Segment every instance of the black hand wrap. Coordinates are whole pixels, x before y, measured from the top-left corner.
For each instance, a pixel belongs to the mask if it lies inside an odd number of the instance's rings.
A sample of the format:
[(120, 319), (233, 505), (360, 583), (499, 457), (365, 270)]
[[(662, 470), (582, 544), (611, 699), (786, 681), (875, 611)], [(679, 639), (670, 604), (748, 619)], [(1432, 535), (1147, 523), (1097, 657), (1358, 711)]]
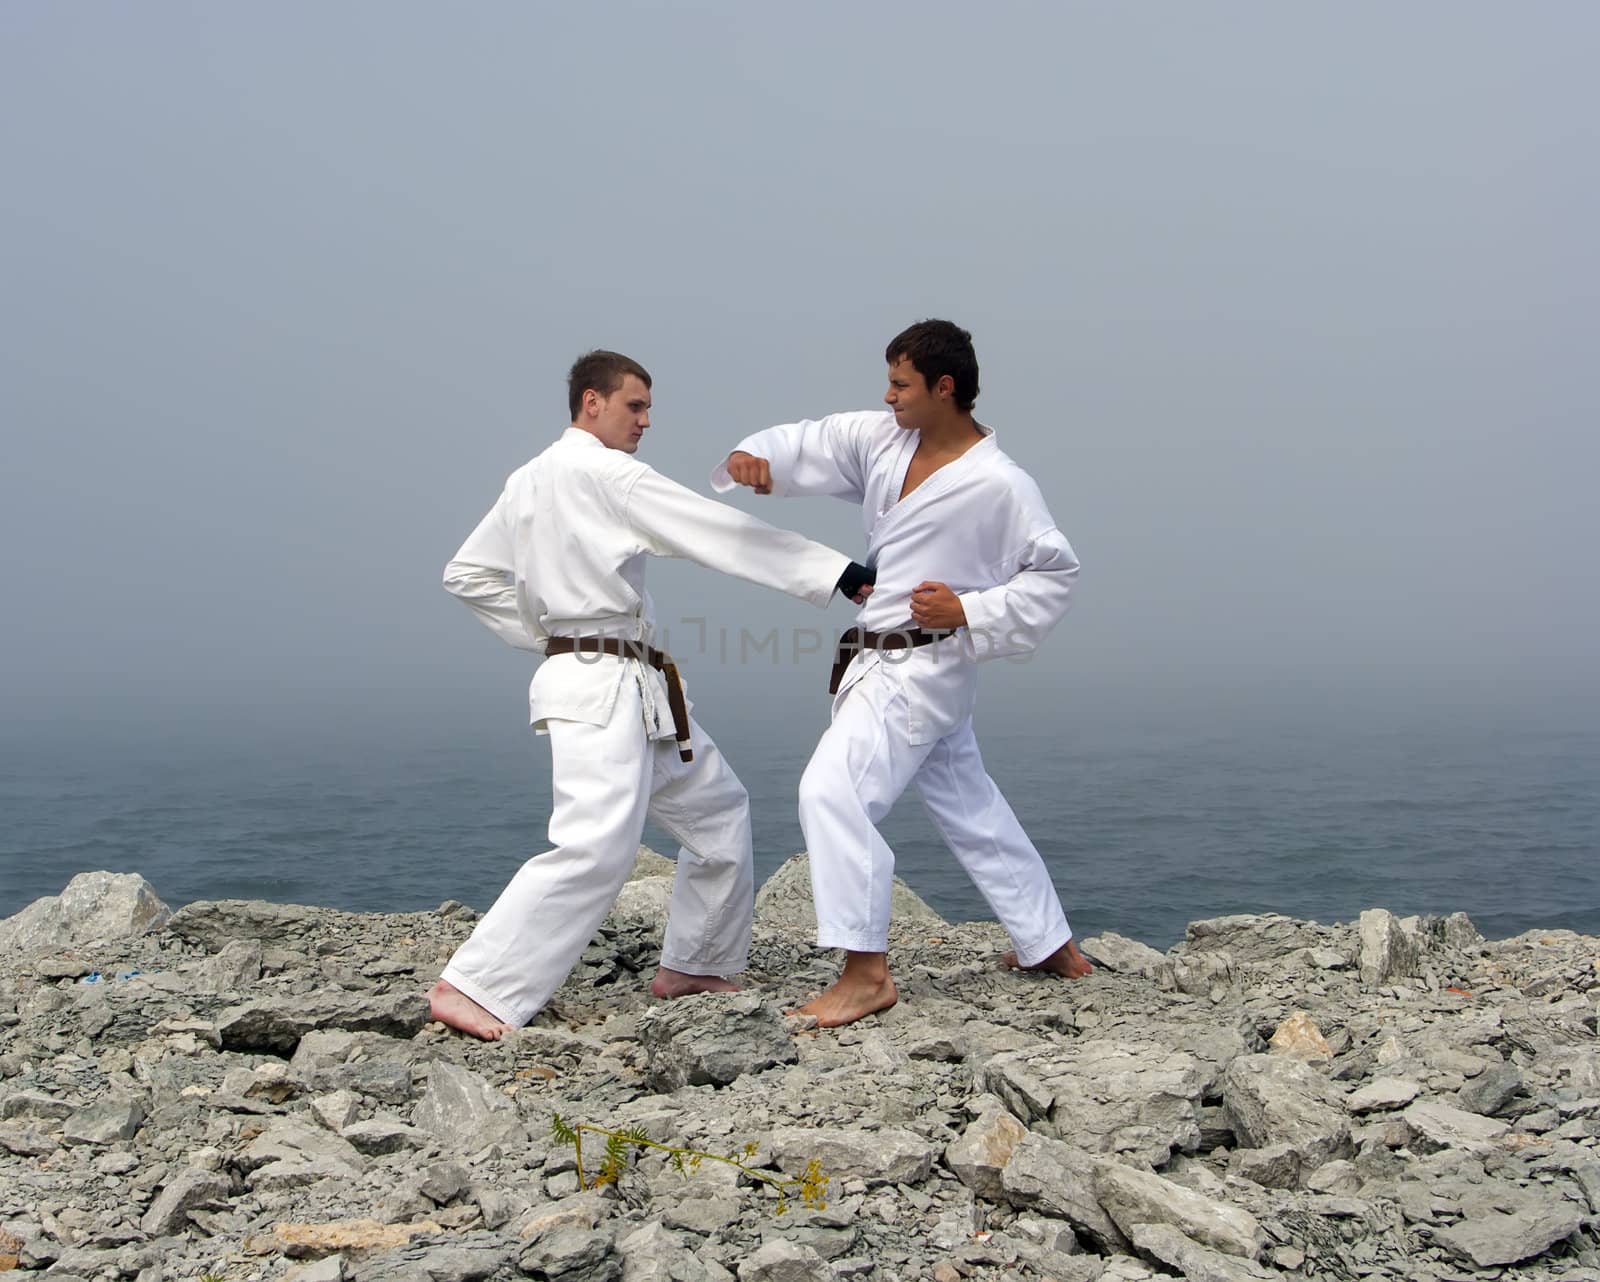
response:
[(840, 577), (835, 589), (847, 599), (853, 599), (863, 586), (875, 584), (876, 576), (876, 567), (864, 565), (851, 561)]

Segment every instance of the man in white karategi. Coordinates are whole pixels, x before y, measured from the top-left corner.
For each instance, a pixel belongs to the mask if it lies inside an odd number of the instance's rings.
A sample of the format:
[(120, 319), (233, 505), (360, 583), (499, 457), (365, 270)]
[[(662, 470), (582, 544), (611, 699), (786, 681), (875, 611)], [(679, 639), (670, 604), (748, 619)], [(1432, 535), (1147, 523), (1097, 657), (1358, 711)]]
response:
[(912, 326), (888, 344), (888, 411), (847, 413), (769, 428), (744, 439), (712, 475), (719, 492), (741, 483), (763, 494), (832, 495), (861, 504), (876, 588), (842, 643), (834, 671), (832, 718), (800, 782), (800, 817), (809, 852), (819, 945), (848, 950), (843, 973), (829, 990), (800, 1009), (827, 1027), (847, 1023), (895, 1004), (897, 995), (886, 959), (894, 856), (875, 827), (913, 780), (942, 835), (1012, 938), (1008, 964), (1079, 978), (1092, 970), (1076, 944), (1044, 863), (984, 766), (972, 726), (978, 662), (1032, 652), (1065, 611), (1079, 565), (1032, 479), (999, 449), (992, 430), (973, 418), (979, 371), (969, 333), (947, 321), (929, 320)]
[(753, 875), (748, 795), (709, 737), (690, 717), (674, 664), (652, 646), (655, 615), (642, 579), (647, 555), (682, 557), (825, 606), (836, 588), (859, 603), (870, 594), (870, 572), (838, 552), (689, 491), (631, 457), (649, 423), (651, 380), (643, 366), (617, 353), (597, 351), (580, 358), (569, 375), (570, 428), (539, 455), (510, 475), (502, 495), (445, 569), (444, 584), (508, 644), (547, 655), (529, 689), (531, 722), (551, 737), (553, 780), (549, 851), (527, 861), (453, 956), (429, 995), (435, 1019), (489, 1041), (531, 1020), (565, 978), (613, 904), (632, 869), (647, 813), (681, 841), (661, 959), (651, 990), (658, 998), (737, 988), (726, 977), (745, 968), (751, 934)]

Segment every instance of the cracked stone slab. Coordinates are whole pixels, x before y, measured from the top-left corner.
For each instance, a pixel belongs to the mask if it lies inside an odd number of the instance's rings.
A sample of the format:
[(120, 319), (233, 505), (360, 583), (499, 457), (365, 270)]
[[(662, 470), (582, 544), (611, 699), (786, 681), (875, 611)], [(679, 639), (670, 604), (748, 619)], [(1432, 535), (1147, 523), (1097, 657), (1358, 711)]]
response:
[(1554, 1207), (1508, 1214), (1494, 1210), (1481, 1211), (1476, 1215), (1453, 1226), (1434, 1230), (1434, 1239), (1456, 1258), (1469, 1261), (1481, 1268), (1491, 1268), (1518, 1263), (1543, 1253), (1556, 1243), (1572, 1235), (1581, 1225), (1581, 1217), (1574, 1211)]
[(931, 1142), (912, 1132), (895, 1128), (871, 1129), (783, 1128), (772, 1133), (768, 1141), (774, 1160), (787, 1174), (798, 1174), (814, 1158), (831, 1180), (861, 1179), (870, 1184), (914, 1184), (926, 1179), (939, 1152)]
[(1297, 1060), (1271, 1055), (1246, 1055), (1233, 1060), (1224, 1074), (1224, 1115), (1242, 1144), (1259, 1148), (1285, 1143), (1297, 1153), (1304, 1171), (1336, 1158), (1351, 1156), (1355, 1150), (1347, 1115), (1330, 1101), (1337, 1095), (1328, 1080), (1315, 1070)]
[(1099, 1202), (1092, 1180), (1093, 1156), (1062, 1141), (1031, 1132), (1018, 1143), (1000, 1175), (1005, 1199), (1016, 1208), (1030, 1210), (1064, 1221), (1102, 1253), (1126, 1252), (1130, 1247), (1127, 1238)]
[(430, 1018), (428, 1001), (421, 992), (378, 995), (320, 993), (287, 999), (262, 1000), (227, 1009), (216, 1017), (216, 1028), (223, 1050), (258, 1051), (287, 1056), (295, 1052), (301, 1039), (310, 1032), (331, 1029), (358, 1032), (374, 1032), (397, 1038), (413, 1037)]
[(1174, 1150), (1193, 1152), (1201, 1140), (1196, 1108), (1210, 1075), (1204, 1064), (1185, 1051), (1106, 1038), (1081, 1038), (1065, 1045), (1049, 1043), (992, 1057), (979, 1073), (979, 1083), (1035, 1130), (1061, 1138), (1093, 1153), (1124, 1153), (1153, 1165), (1164, 1165)]
[(1125, 1235), (1132, 1239), (1136, 1227), (1143, 1225), (1167, 1225), (1187, 1237), (1225, 1253), (1253, 1261), (1259, 1259), (1266, 1239), (1258, 1220), (1246, 1210), (1220, 1203), (1155, 1174), (1102, 1159), (1093, 1165), (1092, 1184), (1097, 1199)]
[(1479, 1151), (1490, 1147), (1510, 1130), (1507, 1124), (1474, 1114), (1433, 1099), (1414, 1102), (1400, 1115), (1414, 1136), (1411, 1146), (1414, 1151), (1425, 1154), (1451, 1148)]

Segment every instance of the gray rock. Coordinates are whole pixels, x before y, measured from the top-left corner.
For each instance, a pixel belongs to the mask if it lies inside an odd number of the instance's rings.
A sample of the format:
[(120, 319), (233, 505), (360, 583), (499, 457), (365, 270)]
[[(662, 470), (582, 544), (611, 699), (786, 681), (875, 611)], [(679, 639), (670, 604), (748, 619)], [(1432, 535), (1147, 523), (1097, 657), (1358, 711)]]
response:
[(50, 958), (39, 959), (35, 964), (34, 969), (37, 976), (44, 980), (77, 979), (93, 973), (95, 969), (94, 964), (82, 957), (64, 957)]
[(133, 1138), (145, 1120), (145, 1110), (138, 1100), (126, 1097), (113, 1096), (76, 1110), (63, 1127), (63, 1140), (70, 1144), (89, 1144), (102, 1145)]
[(488, 1234), (476, 1233), (450, 1243), (415, 1243), (359, 1265), (358, 1282), (474, 1282), (508, 1273), (517, 1248)]
[(229, 942), (216, 954), (206, 959), (200, 970), (199, 987), (207, 993), (224, 993), (241, 991), (256, 983), (261, 976), (263, 960), (263, 947), (259, 940), (236, 939)]
[(1354, 1151), (1349, 1122), (1344, 1112), (1327, 1101), (1334, 1095), (1330, 1083), (1314, 1069), (1294, 1059), (1260, 1054), (1241, 1056), (1230, 1063), (1223, 1079), (1224, 1112), (1241, 1145), (1260, 1148), (1276, 1144), (1288, 1145), (1298, 1154), (1303, 1172), (1334, 1158), (1350, 1156)]
[(766, 1004), (756, 992), (702, 994), (654, 1007), (640, 1017), (637, 1032), (646, 1057), (648, 1078), (656, 1090), (669, 1094), (685, 1085), (726, 1085), (742, 1075), (799, 1059), (778, 1008)]
[(1264, 1234), (1257, 1220), (1246, 1211), (1214, 1201), (1151, 1172), (1139, 1170), (1103, 1159), (1094, 1163), (1092, 1180), (1095, 1195), (1117, 1226), (1131, 1238), (1137, 1225), (1169, 1225), (1191, 1239), (1232, 1255), (1252, 1260), (1258, 1259), (1264, 1247)]
[(1094, 958), (1103, 968), (1119, 974), (1147, 976), (1155, 975), (1167, 961), (1166, 955), (1147, 945), (1114, 932), (1108, 931), (1080, 942), (1080, 948)]
[(682, 1196), (666, 1205), (662, 1212), (662, 1221), (668, 1228), (685, 1230), (703, 1235), (719, 1232), (738, 1219), (741, 1213), (741, 1206), (738, 1198), (699, 1190)]
[(1391, 1077), (1379, 1077), (1349, 1095), (1345, 1102), (1349, 1113), (1360, 1114), (1402, 1107), (1412, 1102), (1423, 1090), (1417, 1082)]
[(725, 1271), (700, 1257), (660, 1223), (651, 1222), (618, 1239), (615, 1249), (623, 1262), (623, 1282), (713, 1282), (713, 1278), (730, 1276)]
[(1004, 1197), (1012, 1205), (1065, 1221), (1102, 1254), (1128, 1251), (1129, 1243), (1123, 1233), (1103, 1209), (1093, 1188), (1093, 1157), (1059, 1140), (1031, 1133), (1018, 1143), (1001, 1174)]
[(1304, 1187), (1311, 1192), (1332, 1195), (1354, 1195), (1360, 1192), (1364, 1184), (1364, 1179), (1354, 1163), (1343, 1159), (1337, 1159), (1323, 1165), (1309, 1175), (1304, 1182)]
[(1134, 1246), (1144, 1255), (1178, 1270), (1186, 1282), (1263, 1282), (1280, 1276), (1277, 1272), (1245, 1259), (1203, 1246), (1170, 1225), (1148, 1224), (1135, 1225), (1132, 1235)]
[(224, 1205), (231, 1192), (231, 1182), (225, 1175), (204, 1168), (190, 1167), (181, 1171), (165, 1185), (140, 1222), (141, 1231), (154, 1238), (180, 1232), (188, 1223), (191, 1210)]
[(623, 1261), (614, 1253), (615, 1237), (613, 1230), (585, 1228), (571, 1223), (555, 1227), (539, 1235), (520, 1253), (518, 1268), (537, 1282), (619, 1282), (623, 1275)]
[(1494, 1116), (1523, 1089), (1523, 1076), (1514, 1064), (1500, 1063), (1485, 1070), (1458, 1090), (1457, 1097), (1463, 1108), (1471, 1112), (1488, 1116)]
[(1417, 973), (1419, 950), (1417, 942), (1391, 913), (1381, 908), (1362, 911), (1359, 920), (1360, 947), (1358, 967), (1362, 984), (1370, 989), (1389, 983), (1396, 978), (1413, 976)]
[(0, 922), (0, 953), (31, 955), (100, 942), (118, 940), (140, 935), (167, 922), (172, 911), (158, 898), (149, 883), (136, 874), (116, 874), (98, 870), (75, 875), (58, 896), (39, 898), (20, 912)]
[(359, 1173), (367, 1167), (367, 1161), (348, 1141), (319, 1127), (312, 1126), (293, 1118), (282, 1118), (274, 1121), (239, 1154), (236, 1161), (242, 1171), (249, 1173), (268, 1165), (282, 1163), (292, 1166), (307, 1166), (319, 1161), (345, 1174)]
[(421, 993), (376, 995), (321, 993), (294, 998), (261, 1000), (229, 1009), (217, 1017), (217, 1029), (223, 1049), (235, 1051), (261, 1051), (283, 1055), (293, 1054), (304, 1035), (315, 1030), (369, 1031), (399, 1038), (413, 1037), (430, 1018), (427, 998)]
[(56, 1151), (62, 1145), (54, 1137), (37, 1130), (25, 1127), (2, 1127), (0, 1131), (0, 1149), (17, 1156), (31, 1157), (42, 1156)]
[(444, 1206), (455, 1201), (470, 1191), (472, 1174), (460, 1163), (444, 1162), (431, 1165), (422, 1172), (422, 1177), (417, 1187), (421, 1194), (437, 1205)]
[(979, 1073), (981, 1087), (999, 1097), (1014, 1114), (1036, 1130), (1068, 1140), (1078, 1147), (1098, 1153), (1128, 1153), (1153, 1165), (1164, 1165), (1174, 1150), (1194, 1152), (1201, 1138), (1196, 1109), (1210, 1075), (1200, 1061), (1185, 1051), (1109, 1038), (1082, 1037), (1064, 1046), (1049, 1043), (992, 1057)]
[[(766, 930), (794, 932), (810, 935), (817, 928), (811, 890), (808, 856), (803, 852), (792, 857), (774, 871), (757, 893), (755, 903), (755, 919), (758, 926)], [(896, 925), (917, 924), (936, 929), (945, 929), (949, 925), (899, 878), (893, 878), (891, 894), (891, 919)]]
[(525, 1144), (528, 1138), (515, 1105), (485, 1079), (470, 1070), (439, 1060), (433, 1065), (428, 1086), (413, 1115), (415, 1125), (432, 1134), (446, 1147), (462, 1153), (474, 1153), (493, 1143), (508, 1145)]
[(617, 1206), (611, 1195), (614, 1189), (580, 1191), (556, 1202), (534, 1207), (521, 1217), (517, 1226), (518, 1236), (533, 1240), (562, 1227), (596, 1228)]
[(344, 1282), (346, 1275), (345, 1263), (342, 1255), (331, 1255), (299, 1266), (286, 1275), (283, 1282)]
[(958, 1140), (951, 1143), (945, 1151), (945, 1163), (965, 1185), (979, 1195), (993, 1201), (1003, 1200), (1002, 1172), (1018, 1144), (1028, 1135), (1027, 1128), (1008, 1113), (998, 1098), (991, 1095), (992, 1105), (983, 1109)]
[(319, 910), (295, 905), (280, 905), (260, 901), (222, 900), (191, 902), (178, 910), (167, 923), (167, 932), (216, 954), (235, 941), (248, 940), (264, 944), (278, 945), (303, 934), (319, 915)]
[(664, 924), (670, 903), (674, 879), (671, 875), (631, 879), (623, 886), (606, 920), (613, 926), (632, 921), (646, 922), (655, 927)]
[(353, 1124), (359, 1115), (360, 1099), (352, 1090), (338, 1090), (325, 1095), (317, 1096), (310, 1101), (310, 1111), (325, 1126), (336, 1133)]
[(1235, 1151), (1230, 1158), (1228, 1168), (1230, 1173), (1251, 1181), (1265, 1188), (1290, 1189), (1298, 1187), (1301, 1171), (1300, 1153), (1290, 1144), (1280, 1142), (1257, 1148), (1242, 1148)]
[(1509, 1128), (1505, 1123), (1491, 1120), (1456, 1108), (1437, 1100), (1428, 1099), (1414, 1102), (1401, 1115), (1413, 1135), (1411, 1146), (1415, 1152), (1427, 1154), (1446, 1148), (1481, 1151), (1493, 1145)]
[(1517, 1263), (1541, 1254), (1579, 1229), (1582, 1218), (1574, 1211), (1560, 1205), (1537, 1210), (1508, 1214), (1495, 1210), (1485, 1210), (1451, 1227), (1434, 1230), (1434, 1239), (1456, 1258), (1469, 1261), (1481, 1268), (1490, 1268)]
[(834, 1282), (835, 1274), (827, 1262), (813, 1249), (776, 1237), (766, 1242), (738, 1266), (738, 1282)]
[(424, 1148), (436, 1141), (430, 1133), (391, 1118), (376, 1118), (348, 1125), (339, 1131), (340, 1136), (347, 1141), (359, 1152), (367, 1156), (380, 1156), (405, 1151), (412, 1151)]
[(800, 1173), (813, 1158), (820, 1163), (823, 1173), (835, 1181), (861, 1179), (870, 1184), (916, 1184), (927, 1178), (938, 1152), (930, 1142), (911, 1132), (891, 1127), (873, 1131), (808, 1128), (783, 1128), (770, 1134), (768, 1142), (775, 1163), (791, 1176)]
[(10, 1094), (0, 1101), (0, 1118), (27, 1118), (41, 1120), (62, 1120), (71, 1116), (77, 1107), (68, 1101), (33, 1091), (23, 1091)]
[(346, 1166), (328, 1158), (315, 1158), (302, 1161), (275, 1161), (256, 1168), (246, 1178), (246, 1184), (253, 1192), (265, 1194), (282, 1193), (323, 1184), (328, 1181), (348, 1181), (354, 1173)]

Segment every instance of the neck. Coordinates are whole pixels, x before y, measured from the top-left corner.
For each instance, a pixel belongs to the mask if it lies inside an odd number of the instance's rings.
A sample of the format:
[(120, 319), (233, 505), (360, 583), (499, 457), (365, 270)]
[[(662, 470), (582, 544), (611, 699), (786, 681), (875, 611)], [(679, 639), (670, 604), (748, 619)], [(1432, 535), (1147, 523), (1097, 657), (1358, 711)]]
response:
[(934, 451), (964, 448), (982, 435), (971, 412), (959, 411), (922, 429), (920, 435), (922, 445)]

